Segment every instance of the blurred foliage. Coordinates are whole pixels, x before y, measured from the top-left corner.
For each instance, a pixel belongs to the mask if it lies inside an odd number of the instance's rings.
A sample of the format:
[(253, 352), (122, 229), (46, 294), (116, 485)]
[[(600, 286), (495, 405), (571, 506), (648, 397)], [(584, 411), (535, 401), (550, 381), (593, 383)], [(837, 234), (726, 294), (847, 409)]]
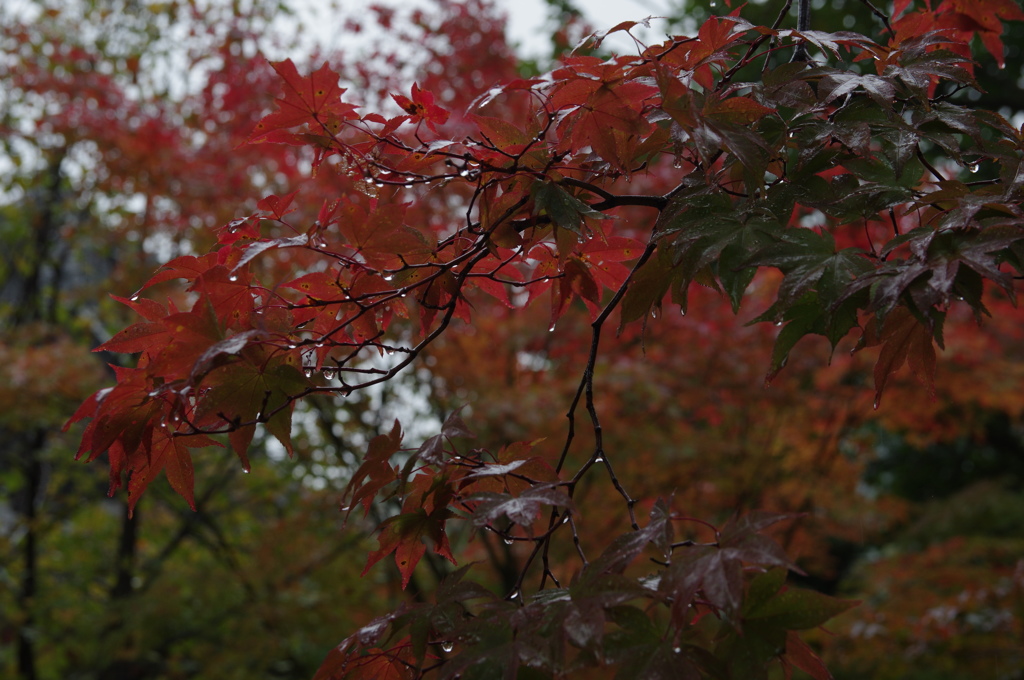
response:
[[(162, 254), (209, 246), (209, 227), (231, 218), (238, 202), (271, 191), (300, 161), (266, 158), (267, 176), (253, 172), (255, 153), (229, 171), (220, 166), (239, 139), (228, 135), (210, 147), (199, 142), (220, 132), (247, 133), (253, 119), (219, 118), (224, 96), (253, 96), (252, 118), (273, 98), (258, 78), (231, 91), (215, 86), (178, 107), (165, 62), (195, 6), (201, 9), (189, 68), (202, 64), (214, 74), (234, 56), (254, 79), (258, 40), (279, 6), (261, 2), (244, 12), (226, 3), (82, 2), (80, 15), (65, 14), (65, 3), (38, 1), (25, 5), (37, 15), (27, 26), (2, 13), (4, 66), (20, 60), (42, 64), (73, 89), (54, 88), (55, 104), (20, 93), (3, 75), (3, 197), (0, 213), (0, 582), (0, 676), (30, 679), (309, 678), (331, 645), (403, 596), (382, 571), (360, 579), (366, 545), (340, 530), (336, 496), (369, 438), (390, 424), (382, 405), (423, 391), (429, 402), (416, 401), (427, 423), (469, 400), (482, 405), (465, 414), (485, 447), (542, 435), (562, 425), (560, 407), (576, 385), (559, 379), (558, 367), (575, 357), (532, 323), (502, 320), (501, 336), (469, 329), (436, 346), (427, 372), (408, 377), (403, 392), (353, 398), (341, 407), (318, 401), (297, 415), (297, 459), (283, 461), (274, 449), (248, 476), (226, 455), (199, 459), (198, 511), (192, 514), (161, 481), (129, 521), (123, 499), (106, 500), (99, 468), (72, 465), (77, 433), (56, 431), (78, 402), (109, 379), (102, 361), (88, 351), (128, 317), (98, 290), (132, 292)], [(950, 372), (950, 387), (912, 424), (885, 415), (867, 424), (850, 412), (870, 408), (845, 388), (867, 382), (870, 371), (843, 356), (828, 376), (792, 364), (768, 392), (755, 390), (773, 338), (729, 320), (719, 304), (697, 300), (688, 315), (728, 329), (732, 343), (711, 343), (707, 327), (679, 320), (654, 325), (619, 342), (648, 349), (646, 362), (601, 365), (600, 379), (613, 387), (601, 409), (636, 426), (608, 434), (609, 446), (634, 452), (621, 478), (643, 495), (671, 494), (702, 516), (724, 518), (739, 507), (807, 513), (782, 537), (817, 586), (865, 601), (817, 639), (838, 678), (1024, 678), (1024, 501), (1019, 376), (1018, 338), (1007, 334), (997, 346), (1008, 364), (990, 374), (978, 374), (968, 344)], [(1006, 70), (985, 61), (979, 75), (986, 91), (974, 103), (1011, 115), (1024, 109), (1019, 69), (1024, 24), (1008, 24)], [(871, 12), (857, 0), (815, 1), (812, 28), (873, 32)], [(86, 91), (98, 95), (82, 112), (94, 135), (75, 138), (17, 106), (62, 106)], [(477, 557), (493, 564), (495, 588), (518, 570), (518, 549), (489, 536)], [(679, 1), (666, 5), (675, 25), (699, 24), (716, 3)], [(130, 122), (123, 138), (102, 136), (106, 106), (123, 106)], [(574, 23), (554, 30), (552, 59), (573, 45), (583, 25)], [(753, 23), (774, 23), (779, 2), (752, 2), (743, 13)], [(196, 145), (187, 155), (174, 155), (157, 143), (185, 138)], [(960, 409), (970, 427), (950, 426), (949, 405)], [(603, 498), (582, 488), (579, 503), (600, 508)], [(574, 12), (571, 2), (550, 0), (560, 17)], [(665, 353), (659, 334), (690, 351)], [(369, 88), (375, 76), (366, 70), (351, 77)], [(967, 381), (996, 396), (974, 396)], [(112, 130), (127, 124), (114, 116), (104, 124)], [(591, 510), (592, 522), (615, 523)]]

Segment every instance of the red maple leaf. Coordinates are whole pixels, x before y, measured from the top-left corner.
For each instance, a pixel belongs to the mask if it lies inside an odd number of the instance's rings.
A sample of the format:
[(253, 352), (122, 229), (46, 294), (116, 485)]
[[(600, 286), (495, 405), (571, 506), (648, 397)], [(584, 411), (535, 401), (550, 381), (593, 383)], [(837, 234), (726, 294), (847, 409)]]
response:
[(320, 129), (336, 131), (342, 121), (358, 118), (355, 106), (341, 101), (341, 96), (347, 90), (338, 86), (339, 76), (326, 63), (319, 69), (306, 77), (300, 76), (293, 62), (289, 59), (271, 65), (285, 82), (284, 96), (277, 100), (278, 110), (264, 117), (257, 125), (247, 142), (278, 142), (304, 144), (304, 140), (289, 134), (275, 134), (303, 124), (314, 124)]
[(373, 565), (389, 554), (394, 553), (396, 562), (402, 577), (402, 589), (407, 587), (415, 567), (426, 551), (425, 539), (429, 538), (434, 543), (434, 551), (456, 565), (445, 530), (445, 521), (455, 515), (446, 507), (439, 507), (428, 513), (423, 507), (389, 518), (382, 523), (378, 539), (380, 548), (370, 553), (362, 574), (365, 575)]
[(417, 84), (413, 84), (411, 92), (412, 96), (411, 100), (403, 95), (392, 94), (394, 101), (415, 120), (425, 122), (432, 131), (436, 132), (435, 124), (443, 124), (448, 120), (449, 112), (434, 103), (434, 97), (431, 92), (419, 89)]

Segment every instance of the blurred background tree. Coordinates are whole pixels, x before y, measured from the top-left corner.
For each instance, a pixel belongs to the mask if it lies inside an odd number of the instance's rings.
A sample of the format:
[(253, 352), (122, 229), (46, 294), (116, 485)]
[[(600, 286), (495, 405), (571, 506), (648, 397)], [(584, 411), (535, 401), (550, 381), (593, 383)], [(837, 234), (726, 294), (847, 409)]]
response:
[[(78, 440), (58, 428), (83, 398), (109, 381), (106, 365), (120, 359), (88, 351), (129, 322), (122, 307), (99, 292), (114, 289), (127, 298), (159, 263), (176, 254), (208, 252), (218, 228), (307, 170), (309, 159), (276, 146), (238, 147), (271, 104), (278, 86), (265, 60), (295, 49), (302, 28), (280, 3), (27, 0), (0, 10), (0, 144), (0, 490), (0, 676), (22, 678), (307, 678), (338, 639), (404, 595), (378, 572), (360, 580), (355, 538), (339, 532), (338, 492), (369, 437), (385, 429), (396, 412), (418, 414), (424, 429), (466, 402), (485, 405), (463, 413), (487, 448), (559, 430), (564, 417), (558, 410), (576, 383), (558, 367), (577, 363), (586, 327), (566, 317), (552, 334), (520, 314), (481, 317), (431, 350), (426, 369), (381, 392), (336, 403), (316, 400), (296, 414), (298, 455), (290, 461), (272, 445), (249, 476), (226, 456), (205, 457), (194, 514), (161, 481), (129, 519), (124, 498), (106, 499), (99, 468), (71, 465)], [(934, 400), (909, 383), (895, 387), (876, 416), (870, 409), (870, 367), (840, 349), (828, 370), (819, 369), (828, 347), (811, 347), (765, 390), (760, 388), (774, 338), (770, 328), (748, 327), (711, 293), (694, 297), (688, 316), (666, 315), (618, 337), (624, 360), (600, 366), (605, 414), (630, 428), (608, 432), (609, 446), (635, 452), (621, 477), (641, 497), (672, 494), (697, 517), (720, 521), (736, 510), (759, 508), (807, 514), (783, 539), (817, 588), (865, 600), (819, 641), (837, 678), (1023, 677), (1024, 594), (1022, 481), (1021, 314), (994, 295), (982, 334), (969, 318), (951, 320)], [(493, 83), (549, 66), (519, 62), (503, 36), (501, 13), (489, 1), (438, 2), (419, 9), (372, 8), (344, 23), (351, 36), (385, 27), (391, 40), (309, 55), (308, 65), (329, 56), (363, 100), (380, 102), (415, 81), (458, 110)], [(985, 91), (972, 103), (999, 111), (1019, 125), (1022, 24), (1009, 23), (1006, 69), (986, 58), (977, 67)], [(879, 33), (879, 22), (860, 0), (812, 1), (812, 29)], [(580, 2), (551, 0), (552, 60), (571, 47), (587, 28)], [(678, 33), (727, 8), (724, 3), (678, 1), (653, 9)], [(491, 536), (481, 557), (493, 566), (495, 587), (517, 574), (520, 548)], [(782, 4), (751, 2), (742, 12), (753, 23), (774, 23)], [(578, 497), (594, 522), (603, 503), (596, 491)], [(795, 26), (795, 6), (783, 25)]]

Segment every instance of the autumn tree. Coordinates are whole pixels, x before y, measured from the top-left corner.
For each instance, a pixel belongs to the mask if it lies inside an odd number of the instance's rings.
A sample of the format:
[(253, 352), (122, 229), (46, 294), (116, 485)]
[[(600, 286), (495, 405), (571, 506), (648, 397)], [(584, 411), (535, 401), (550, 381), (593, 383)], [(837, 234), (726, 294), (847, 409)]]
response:
[[(607, 34), (632, 34), (634, 21), (593, 36), (548, 74), (481, 84), (479, 96), (463, 107), (449, 81), (424, 79), (369, 113), (352, 100), (329, 64), (302, 74), (291, 60), (274, 63), (282, 95), (248, 135), (249, 148), (298, 147), (307, 153), (309, 174), (221, 226), (210, 252), (172, 258), (136, 293), (117, 298), (142, 318), (101, 345), (102, 352), (139, 354), (137, 366), (116, 368), (116, 383), (87, 399), (70, 421), (86, 420), (79, 457), (108, 456), (111, 494), (126, 483), (130, 509), (161, 471), (188, 504), (195, 504), (192, 451), (226, 443), (246, 468), (253, 437), (264, 430), (292, 453), (295, 410), (327, 397), (346, 399), (381, 388), (455, 338), (528, 319), (557, 342), (566, 327), (586, 326), (573, 389), (544, 406), (568, 415), (559, 433), (540, 442), (527, 427), (549, 414), (508, 411), (525, 435), (474, 447), (473, 418), (488, 402), (448, 410), (436, 434), (410, 447), (397, 420), (370, 442), (345, 491), (342, 513), (355, 523), (387, 501), (395, 512), (382, 520), (364, 572), (393, 559), (403, 587), (414, 584), (417, 598), (356, 631), (329, 654), (316, 677), (563, 677), (587, 668), (621, 677), (764, 677), (774, 664), (825, 679), (829, 673), (802, 636), (854, 604), (786, 583), (796, 564), (776, 540), (796, 518), (754, 510), (714, 524), (672, 496), (642, 497), (621, 473), (632, 456), (629, 419), (609, 420), (606, 397), (621, 357), (646, 350), (654, 367), (686, 355), (675, 334), (662, 332), (668, 313), (698, 324), (710, 289), (736, 312), (756, 306), (751, 322), (775, 341), (758, 382), (775, 380), (818, 337), (830, 353), (847, 344), (874, 354), (872, 399), (876, 408), (904, 366), (930, 390), (947, 329), (964, 310), (979, 320), (1013, 302), (1021, 269), (1021, 132), (1002, 115), (967, 105), (962, 94), (975, 87), (973, 39), (1002, 64), (1002, 24), (1024, 16), (1010, 1), (913, 3), (899, 0), (888, 15), (867, 2), (875, 21), (873, 36), (812, 28), (806, 2), (796, 29), (785, 27), (788, 1), (770, 25), (748, 23), (741, 10), (708, 18), (691, 37), (676, 37), (614, 57), (600, 54)], [(423, 561), (476, 559), (495, 537), (523, 554), (499, 593), (475, 580), (471, 561), (432, 585), (416, 576)], [(584, 491), (598, 484), (612, 489), (621, 526), (590, 520)], [(551, 358), (526, 347), (512, 359), (548, 371)], [(153, 294), (174, 279), (187, 281), (187, 294), (164, 299)]]
[[(333, 542), (337, 513), (321, 470), (307, 461), (270, 463), (238, 485), (243, 472), (229, 460), (203, 460), (195, 514), (159, 490), (129, 517), (125, 498), (103, 499), (100, 479), (65, 463), (79, 444), (59, 426), (82, 399), (114, 378), (110, 365), (133, 362), (131, 357), (89, 352), (131, 319), (106, 291), (136, 289), (166, 257), (211, 247), (210, 227), (232, 219), (239, 202), (288, 185), (303, 159), (287, 147), (239, 147), (273, 101), (274, 73), (266, 58), (290, 46), (273, 27), (280, 3), (141, 3), (34, 1), (0, 7), (0, 312), (0, 613), (0, 676), (24, 678), (119, 678), (227, 669), (253, 677), (286, 671), (311, 676), (332, 638), (274, 636), (254, 652), (228, 643), (279, 626), (287, 630), (313, 618), (326, 630), (365, 623), (358, 611), (338, 610), (323, 595), (325, 582), (355, 602), (384, 601), (386, 590), (368, 592), (357, 585), (358, 570), (340, 558), (360, 537)], [(202, 601), (201, 613), (175, 605), (193, 598)], [(182, 67), (190, 74), (187, 84), (175, 72)], [(303, 555), (286, 561), (279, 550)], [(279, 564), (266, 572), (253, 566)]]

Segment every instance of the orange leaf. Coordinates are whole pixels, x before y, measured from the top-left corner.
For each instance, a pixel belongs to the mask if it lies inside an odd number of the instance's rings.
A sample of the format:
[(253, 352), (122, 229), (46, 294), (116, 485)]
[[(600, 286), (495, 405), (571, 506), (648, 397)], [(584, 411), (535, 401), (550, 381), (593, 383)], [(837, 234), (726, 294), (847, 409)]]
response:
[(865, 346), (882, 343), (882, 348), (874, 370), (874, 376), (876, 389), (875, 406), (879, 405), (882, 393), (890, 376), (908, 362), (914, 375), (934, 393), (934, 378), (936, 367), (936, 356), (931, 331), (917, 320), (906, 308), (900, 307), (889, 313), (875, 342), (869, 336), (874, 334), (874, 319), (865, 330)]

